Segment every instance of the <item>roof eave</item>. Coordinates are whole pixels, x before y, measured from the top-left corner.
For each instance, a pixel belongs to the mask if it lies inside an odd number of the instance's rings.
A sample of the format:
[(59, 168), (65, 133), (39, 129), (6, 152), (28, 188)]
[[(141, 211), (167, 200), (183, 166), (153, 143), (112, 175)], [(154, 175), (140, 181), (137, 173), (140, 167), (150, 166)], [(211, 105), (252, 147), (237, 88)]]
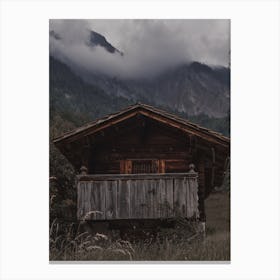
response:
[[(229, 146), (230, 140), (229, 138), (218, 134), (218, 133), (190, 122), (170, 113), (163, 111), (148, 105), (137, 103), (138, 104), (129, 107), (121, 111), (114, 114), (108, 115), (102, 118), (66, 133), (52, 140), (55, 145), (59, 145), (64, 141), (68, 140), (72, 138), (77, 138), (79, 134), (83, 137), (89, 134), (91, 134), (103, 129), (106, 124), (110, 121), (120, 118), (119, 122), (123, 121), (122, 117), (127, 114), (127, 118), (134, 116), (133, 112), (142, 113), (145, 115), (149, 115), (150, 118), (152, 114), (157, 115), (170, 121), (182, 125), (181, 130), (186, 132), (193, 133), (197, 132), (203, 138), (207, 141), (209, 137), (218, 145)], [(95, 127), (96, 131), (92, 131)], [(149, 113), (145, 114), (145, 111)], [(158, 122), (160, 120), (157, 118)], [(185, 128), (182, 127), (185, 126)]]

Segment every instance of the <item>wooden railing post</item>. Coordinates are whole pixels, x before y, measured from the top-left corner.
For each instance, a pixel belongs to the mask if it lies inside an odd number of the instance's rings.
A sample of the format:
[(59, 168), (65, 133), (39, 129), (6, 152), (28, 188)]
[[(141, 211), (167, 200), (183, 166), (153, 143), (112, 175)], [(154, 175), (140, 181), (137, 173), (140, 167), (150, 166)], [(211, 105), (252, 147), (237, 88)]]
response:
[(195, 168), (195, 165), (192, 163), (190, 164), (189, 165), (189, 173), (195, 173), (195, 169), (194, 171)]
[(87, 175), (88, 174), (88, 170), (86, 166), (81, 166), (80, 170), (80, 174), (83, 175)]
[[(203, 234), (203, 237), (205, 237), (205, 230), (206, 226), (205, 219), (200, 219), (203, 217), (199, 217), (199, 220), (197, 225), (196, 228), (197, 233)], [(194, 169), (195, 169), (195, 166), (192, 162), (189, 166), (189, 173), (196, 173)], [(203, 213), (204, 211), (204, 199), (202, 196), (201, 200), (202, 198), (203, 208)], [(198, 201), (200, 196), (198, 194), (198, 188), (197, 190), (197, 194), (198, 198), (197, 202)], [(197, 183), (197, 189), (198, 187), (198, 181)]]

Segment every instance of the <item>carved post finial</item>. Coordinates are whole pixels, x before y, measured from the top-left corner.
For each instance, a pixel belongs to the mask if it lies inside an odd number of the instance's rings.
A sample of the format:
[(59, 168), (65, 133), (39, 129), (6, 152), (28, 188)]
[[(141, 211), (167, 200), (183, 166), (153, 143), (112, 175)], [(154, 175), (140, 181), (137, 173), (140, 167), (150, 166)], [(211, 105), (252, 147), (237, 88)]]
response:
[(194, 171), (195, 167), (195, 166), (192, 162), (190, 165), (189, 163), (189, 172), (191, 173), (195, 173), (195, 169)]
[(87, 167), (85, 166), (81, 166), (80, 171), (81, 175), (87, 175), (88, 171)]

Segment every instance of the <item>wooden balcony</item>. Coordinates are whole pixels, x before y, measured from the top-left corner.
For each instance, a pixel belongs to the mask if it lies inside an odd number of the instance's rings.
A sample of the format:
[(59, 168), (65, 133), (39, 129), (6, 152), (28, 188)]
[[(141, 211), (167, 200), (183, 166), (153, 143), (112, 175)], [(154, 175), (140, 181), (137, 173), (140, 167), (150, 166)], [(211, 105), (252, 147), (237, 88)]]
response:
[(79, 220), (97, 220), (102, 221), (129, 219), (160, 219), (173, 218), (179, 216), (187, 218), (199, 218), (198, 201), (198, 174), (192, 170), (187, 173), (149, 174), (125, 174), (79, 175), (77, 184), (78, 198), (77, 216)]

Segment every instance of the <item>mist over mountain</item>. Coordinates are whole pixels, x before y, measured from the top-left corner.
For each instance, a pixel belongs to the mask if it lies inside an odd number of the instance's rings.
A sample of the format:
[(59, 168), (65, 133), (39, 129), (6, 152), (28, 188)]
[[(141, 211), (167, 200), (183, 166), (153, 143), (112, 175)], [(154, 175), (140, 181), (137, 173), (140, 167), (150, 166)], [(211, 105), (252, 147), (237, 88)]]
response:
[[(69, 66), (50, 56), (49, 66), (50, 64), (50, 125), (52, 137), (57, 136), (64, 132), (68, 131), (83, 124), (91, 121), (95, 119), (120, 110), (135, 103), (135, 100), (121, 96), (109, 95), (99, 87), (87, 83), (80, 77), (73, 72)], [(156, 105), (164, 110), (174, 113), (182, 117), (208, 128), (212, 129), (225, 135), (229, 135), (229, 115), (222, 118), (218, 118), (210, 117), (204, 114), (195, 115), (189, 115), (183, 112), (179, 112), (173, 107), (166, 105)], [(151, 101), (146, 100), (145, 103), (155, 106), (155, 104)]]
[[(114, 102), (119, 104), (118, 108), (138, 101), (167, 109), (190, 119), (202, 120), (207, 123), (206, 119), (223, 119), (229, 117), (230, 107), (230, 68), (224, 65), (214, 65), (191, 59), (193, 56), (189, 53), (195, 53), (190, 43), (192, 40), (196, 44), (202, 55), (205, 50), (199, 44), (197, 38), (189, 33), (189, 45), (185, 43), (185, 34), (175, 34), (174, 31), (178, 30), (178, 24), (171, 22), (160, 24), (154, 22), (150, 23), (133, 22), (133, 28), (125, 30), (135, 42), (129, 42), (113, 40), (117, 46), (108, 38), (94, 30), (86, 21), (54, 22), (50, 27), (50, 38), (51, 72), (60, 75), (59, 71), (67, 68), (67, 75), (63, 77), (64, 81), (57, 86), (58, 79), (52, 79), (51, 84), (55, 81), (56, 89), (51, 91), (52, 101), (59, 100), (59, 106), (55, 105), (57, 111), (67, 111), (82, 115), (87, 115), (86, 119), (98, 116), (97, 107), (104, 112), (113, 112)], [(206, 37), (205, 31), (199, 38), (211, 47), (211, 38)], [(211, 56), (211, 51), (204, 56), (215, 57), (215, 51)], [(102, 104), (110, 104), (106, 109)], [(64, 83), (69, 86), (66, 90)], [(137, 34), (132, 34), (130, 30), (132, 30)], [(215, 23), (219, 27), (220, 33), (222, 29)]]
[[(229, 64), (229, 48), (230, 24), (229, 20), (50, 20), (50, 30), (54, 31), (61, 39), (57, 40), (52, 36), (50, 36), (50, 53), (69, 65), (70, 61), (75, 68), (82, 68), (90, 72), (96, 72), (121, 79), (138, 79), (140, 78), (151, 79), (168, 70), (179, 65), (196, 61), (208, 65), (219, 65), (227, 68)], [(124, 54), (120, 56), (116, 50)], [(88, 46), (93, 43), (93, 47)]]

